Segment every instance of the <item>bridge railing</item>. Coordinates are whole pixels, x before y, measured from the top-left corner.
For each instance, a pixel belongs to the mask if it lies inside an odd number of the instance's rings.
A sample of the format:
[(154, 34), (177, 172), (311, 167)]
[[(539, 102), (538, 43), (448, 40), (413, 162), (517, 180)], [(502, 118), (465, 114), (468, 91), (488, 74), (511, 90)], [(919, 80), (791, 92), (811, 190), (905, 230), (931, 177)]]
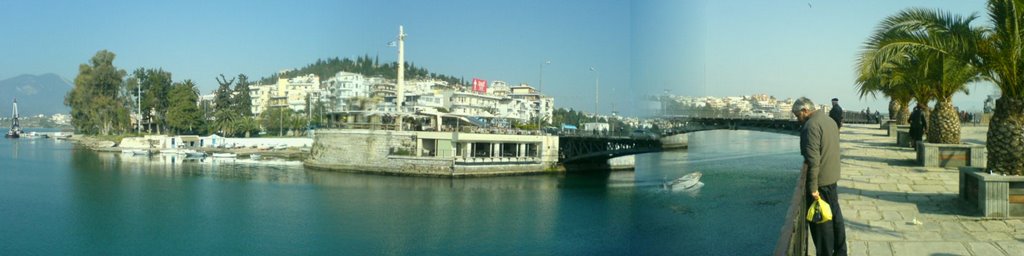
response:
[(808, 230), (806, 218), (806, 193), (805, 189), (806, 185), (806, 172), (802, 171), (796, 183), (787, 214), (784, 220), (785, 221), (778, 238), (775, 250), (773, 255), (777, 256), (788, 255), (807, 255), (807, 250)]

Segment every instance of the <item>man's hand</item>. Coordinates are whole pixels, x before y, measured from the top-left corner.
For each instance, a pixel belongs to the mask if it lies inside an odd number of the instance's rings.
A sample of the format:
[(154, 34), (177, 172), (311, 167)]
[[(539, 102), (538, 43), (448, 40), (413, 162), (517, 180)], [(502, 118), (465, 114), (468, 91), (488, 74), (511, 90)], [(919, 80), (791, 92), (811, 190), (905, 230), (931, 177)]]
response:
[(819, 191), (815, 190), (815, 191), (811, 193), (811, 195), (815, 201), (820, 200), (820, 195)]

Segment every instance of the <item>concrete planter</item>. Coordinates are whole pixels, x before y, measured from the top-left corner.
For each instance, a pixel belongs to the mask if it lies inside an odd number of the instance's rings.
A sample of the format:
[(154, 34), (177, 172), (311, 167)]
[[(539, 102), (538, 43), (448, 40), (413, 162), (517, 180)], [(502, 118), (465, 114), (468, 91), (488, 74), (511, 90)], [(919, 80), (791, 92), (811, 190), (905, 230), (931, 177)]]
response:
[(889, 125), (888, 127), (888, 131), (887, 135), (890, 137), (896, 137), (898, 132), (898, 130), (908, 130), (909, 132), (910, 125)]
[(881, 119), (879, 123), (879, 128), (883, 130), (885, 130), (889, 129), (890, 124), (895, 120), (887, 119)]
[(936, 167), (952, 168), (968, 166), (984, 168), (986, 163), (986, 150), (985, 145), (959, 144), (919, 143), (917, 149), (917, 159), (918, 163), (925, 167)]
[(900, 130), (898, 131), (897, 132), (897, 143), (896, 141), (897, 146), (902, 147), (911, 147), (911, 143), (912, 139), (909, 133), (909, 130)]
[(992, 175), (985, 172), (981, 168), (971, 167), (960, 167), (959, 192), (960, 198), (966, 201), (980, 211), (984, 217), (996, 217), (1000, 218), (1015, 217), (1024, 217), (1024, 176), (1012, 176)]

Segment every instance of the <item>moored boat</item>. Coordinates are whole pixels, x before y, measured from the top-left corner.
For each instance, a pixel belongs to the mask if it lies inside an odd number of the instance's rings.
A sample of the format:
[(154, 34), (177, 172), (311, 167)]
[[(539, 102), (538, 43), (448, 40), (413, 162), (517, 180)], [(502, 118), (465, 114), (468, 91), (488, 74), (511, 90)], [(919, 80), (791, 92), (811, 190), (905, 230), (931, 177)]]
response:
[(237, 154), (233, 153), (214, 153), (213, 152), (212, 157), (217, 158), (236, 158), (237, 156)]
[(680, 191), (693, 189), (701, 187), (704, 184), (699, 181), (703, 174), (700, 172), (693, 172), (671, 181), (665, 183), (663, 186), (666, 190)]

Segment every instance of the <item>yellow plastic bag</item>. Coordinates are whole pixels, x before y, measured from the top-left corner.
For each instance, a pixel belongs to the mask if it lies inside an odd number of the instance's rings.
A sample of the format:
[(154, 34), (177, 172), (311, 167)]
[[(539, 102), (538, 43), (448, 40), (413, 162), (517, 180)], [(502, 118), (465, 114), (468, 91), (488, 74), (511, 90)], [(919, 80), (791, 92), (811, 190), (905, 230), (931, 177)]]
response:
[(820, 198), (812, 203), (808, 210), (806, 218), (807, 218), (807, 221), (818, 224), (824, 223), (832, 220), (832, 214), (831, 209), (829, 204)]

